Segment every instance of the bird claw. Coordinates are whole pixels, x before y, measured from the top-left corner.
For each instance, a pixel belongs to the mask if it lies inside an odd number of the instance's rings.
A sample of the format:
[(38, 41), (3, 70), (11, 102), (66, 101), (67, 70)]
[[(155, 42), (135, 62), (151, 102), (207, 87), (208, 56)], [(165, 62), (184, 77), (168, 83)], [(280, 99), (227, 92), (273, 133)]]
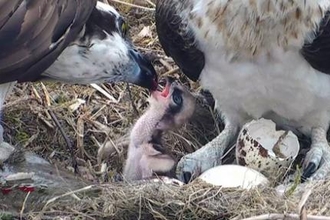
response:
[(200, 170), (201, 164), (202, 161), (197, 159), (198, 160), (192, 159), (194, 158), (194, 154), (189, 154), (185, 156), (181, 158), (182, 159), (178, 162), (176, 171), (177, 175), (177, 178), (181, 181), (185, 183), (187, 183), (200, 174)]
[(307, 179), (311, 177), (313, 173), (317, 170), (317, 167), (315, 163), (311, 162), (310, 162), (303, 171), (302, 178), (301, 176), (302, 183), (306, 181)]
[(322, 180), (326, 178), (327, 178), (330, 173), (330, 149), (329, 144), (325, 143), (323, 144), (319, 144), (315, 146), (312, 146), (311, 150), (307, 153), (304, 164), (304, 168), (302, 176), (302, 182), (306, 181), (307, 180)]
[(193, 153), (186, 155), (182, 157), (177, 166), (176, 173), (179, 180), (185, 183), (187, 183), (199, 176), (200, 174), (209, 169), (217, 165), (221, 165), (221, 155), (219, 155), (219, 152), (204, 147)]
[(236, 133), (237, 130), (236, 127), (230, 126), (226, 126), (224, 130), (216, 137), (213, 140), (203, 147), (192, 153), (184, 156), (181, 159), (177, 165), (176, 173), (179, 180), (185, 183), (187, 183), (193, 179), (197, 177), (202, 173), (211, 168), (218, 165), (221, 165), (221, 161), (224, 151), (229, 144), (233, 139), (237, 138)]

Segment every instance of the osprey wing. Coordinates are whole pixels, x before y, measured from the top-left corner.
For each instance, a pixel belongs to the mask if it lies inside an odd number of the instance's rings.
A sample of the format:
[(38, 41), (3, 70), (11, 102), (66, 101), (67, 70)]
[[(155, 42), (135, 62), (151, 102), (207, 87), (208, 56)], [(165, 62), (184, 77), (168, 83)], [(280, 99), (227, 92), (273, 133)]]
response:
[(37, 80), (42, 73), (53, 63), (60, 54), (77, 36), (94, 8), (97, 0), (5, 0), (0, 0), (0, 83), (4, 83), (12, 81), (16, 81), (20, 82)]
[(194, 38), (194, 34), (189, 29), (187, 22), (183, 21), (183, 20), (180, 14), (182, 11), (179, 9), (185, 10), (185, 8), (187, 1), (179, 0), (158, 0), (156, 7), (156, 25), (158, 37), (161, 44), (164, 50), (168, 56), (171, 56), (186, 76), (187, 76), (192, 80), (197, 81), (201, 72), (203, 70), (205, 63), (204, 53), (200, 51), (197, 46)]
[(327, 11), (327, 12), (324, 17), (320, 24), (318, 31), (316, 32), (316, 36), (314, 40), (310, 43), (306, 43), (301, 50), (301, 53), (303, 56), (309, 63), (312, 67), (321, 72), (325, 73), (330, 74), (330, 11)]

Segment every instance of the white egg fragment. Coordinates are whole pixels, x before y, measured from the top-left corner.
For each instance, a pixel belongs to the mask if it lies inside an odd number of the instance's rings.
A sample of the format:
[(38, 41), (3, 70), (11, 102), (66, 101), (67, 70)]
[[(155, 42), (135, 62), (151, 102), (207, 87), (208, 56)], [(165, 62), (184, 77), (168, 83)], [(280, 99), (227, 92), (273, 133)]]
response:
[(169, 185), (171, 185), (182, 186), (186, 184), (181, 181), (173, 178), (172, 178), (165, 176), (160, 176), (156, 177), (153, 177), (149, 179), (153, 182), (159, 183), (157, 182), (161, 182), (166, 184)]
[(284, 175), (298, 154), (300, 148), (297, 136), (290, 131), (276, 130), (276, 125), (272, 120), (260, 119), (258, 120), (254, 120), (244, 125), (238, 137), (236, 145), (236, 160), (239, 165), (246, 166), (256, 170), (260, 172), (270, 179), (277, 180)]
[(201, 174), (198, 178), (210, 184), (227, 188), (239, 187), (243, 189), (250, 189), (260, 185), (265, 185), (269, 183), (268, 179), (262, 174), (257, 171), (250, 168), (238, 165), (221, 165), (212, 168), (208, 170)]

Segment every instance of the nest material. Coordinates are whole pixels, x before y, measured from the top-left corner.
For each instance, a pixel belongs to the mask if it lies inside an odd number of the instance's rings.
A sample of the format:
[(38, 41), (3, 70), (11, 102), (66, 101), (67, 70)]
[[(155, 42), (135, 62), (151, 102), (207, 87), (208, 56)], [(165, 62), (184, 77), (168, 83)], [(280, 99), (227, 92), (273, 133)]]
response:
[[(18, 86), (6, 103), (4, 122), (6, 139), (15, 145), (19, 145), (26, 149), (32, 150), (57, 165), (72, 170), (71, 156), (67, 148), (67, 144), (49, 115), (48, 110), (54, 111), (62, 127), (75, 149), (73, 153), (77, 160), (82, 176), (89, 180), (102, 183), (111, 181), (116, 173), (120, 173), (126, 154), (126, 147), (117, 149), (108, 159), (108, 168), (105, 172), (109, 179), (96, 173), (99, 169), (96, 157), (99, 143), (103, 143), (109, 140), (115, 142), (127, 134), (129, 129), (146, 107), (146, 93), (135, 86), (131, 87), (132, 99), (127, 93), (126, 84), (120, 83), (115, 85), (107, 84), (101, 86), (112, 95), (113, 99), (109, 99), (91, 87), (85, 86), (73, 86), (56, 83), (45, 83), (45, 87), (40, 83), (26, 83)], [(265, 188), (246, 191), (235, 189), (224, 189), (216, 188), (197, 181), (182, 187), (153, 183), (136, 183), (132, 184), (116, 183), (107, 183), (103, 185), (88, 187), (75, 194), (79, 197), (72, 197), (73, 192), (54, 200), (45, 206), (44, 210), (36, 210), (32, 212), (22, 212), (23, 215), (32, 219), (52, 219), (56, 217), (69, 217), (81, 219), (223, 219), (241, 219), (269, 213), (279, 213), (276, 219), (283, 219), (283, 214), (293, 213), (292, 217), (297, 220), (300, 213), (298, 206), (302, 199), (302, 193), (297, 193), (281, 199), (273, 188)], [(193, 83), (181, 74), (172, 60), (166, 57), (159, 44), (156, 34), (152, 11), (140, 9), (117, 3), (114, 5), (126, 13), (135, 45), (152, 59), (158, 73), (163, 76), (170, 75), (178, 79), (196, 93), (200, 91), (197, 83)], [(165, 136), (165, 141), (172, 149), (178, 157), (196, 150), (212, 139), (220, 130), (210, 105), (201, 102), (191, 122), (179, 130)], [(330, 215), (330, 204), (327, 200), (330, 196), (330, 182), (316, 184), (308, 198), (302, 213), (310, 215)], [(150, 27), (150, 36), (142, 38), (139, 34), (144, 27)], [(75, 110), (70, 109), (71, 104), (76, 103), (78, 99), (84, 99), (86, 103), (78, 106)], [(149, 2), (143, 7), (153, 7)], [(133, 0), (125, 0), (134, 5)]]
[[(258, 188), (248, 191), (237, 189), (222, 189), (219, 187), (213, 187), (198, 180), (187, 185), (181, 186), (168, 185), (163, 183), (140, 182), (132, 184), (110, 184), (91, 187), (83, 193), (75, 194), (81, 199), (74, 202), (67, 197), (60, 199), (53, 203), (48, 204), (41, 213), (30, 213), (30, 217), (34, 219), (38, 217), (42, 219), (62, 216), (79, 217), (86, 219), (242, 219), (252, 217), (251, 219), (284, 219), (285, 215), (291, 217), (285, 219), (299, 219), (299, 215), (307, 215), (308, 217), (323, 216), (321, 219), (326, 219), (325, 216), (330, 214), (330, 203), (328, 203), (330, 182), (321, 182), (309, 187), (302, 188), (295, 193), (280, 197), (273, 188)], [(91, 192), (97, 191), (99, 193), (90, 196)], [(271, 218), (272, 215), (277, 218)]]

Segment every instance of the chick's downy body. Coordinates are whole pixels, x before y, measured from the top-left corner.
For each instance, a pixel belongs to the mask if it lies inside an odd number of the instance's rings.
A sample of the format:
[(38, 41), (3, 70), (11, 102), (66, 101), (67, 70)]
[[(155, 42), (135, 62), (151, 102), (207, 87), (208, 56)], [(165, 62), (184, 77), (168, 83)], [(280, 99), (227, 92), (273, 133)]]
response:
[(138, 119), (131, 132), (130, 137), (130, 142), (127, 156), (127, 160), (124, 168), (123, 175), (126, 180), (135, 180), (144, 179), (152, 176), (153, 173), (167, 173), (174, 167), (176, 160), (161, 142), (161, 134), (165, 131), (180, 127), (192, 116), (195, 105), (195, 100), (192, 94), (182, 86), (171, 79), (168, 79), (164, 91), (160, 92), (157, 91), (153, 92), (149, 98), (149, 107), (143, 115)]

